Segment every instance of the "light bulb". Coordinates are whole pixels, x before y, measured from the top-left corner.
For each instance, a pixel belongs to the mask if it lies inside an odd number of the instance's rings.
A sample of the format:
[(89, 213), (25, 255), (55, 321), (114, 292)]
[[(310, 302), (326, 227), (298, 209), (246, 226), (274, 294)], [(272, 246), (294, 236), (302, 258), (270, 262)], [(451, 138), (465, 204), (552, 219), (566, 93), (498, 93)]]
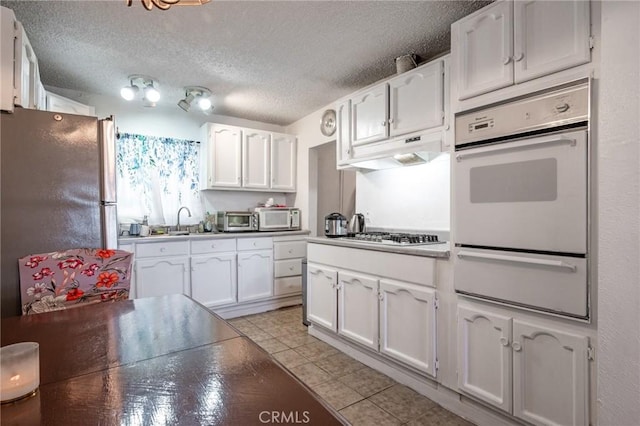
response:
[(123, 98), (128, 101), (129, 101), (133, 100), (137, 91), (138, 91), (138, 87), (134, 86), (126, 86), (121, 89), (120, 93)]
[(198, 100), (198, 105), (200, 109), (204, 111), (210, 109), (212, 104), (210, 99), (209, 98), (201, 97)]
[(145, 95), (145, 98), (152, 103), (158, 102), (160, 98), (160, 92), (151, 85), (146, 87), (144, 91)]

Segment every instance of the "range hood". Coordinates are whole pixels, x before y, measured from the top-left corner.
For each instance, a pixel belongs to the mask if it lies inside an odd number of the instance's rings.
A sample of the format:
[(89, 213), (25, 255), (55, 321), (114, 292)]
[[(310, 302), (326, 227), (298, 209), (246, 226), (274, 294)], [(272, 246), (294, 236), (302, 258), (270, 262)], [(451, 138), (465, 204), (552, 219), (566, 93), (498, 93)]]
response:
[(434, 132), (410, 137), (398, 138), (389, 141), (385, 141), (375, 144), (365, 145), (358, 147), (354, 147), (354, 156), (362, 158), (362, 160), (354, 160), (349, 166), (361, 169), (378, 170), (422, 164), (428, 163), (439, 156), (442, 152), (442, 146), (443, 132)]

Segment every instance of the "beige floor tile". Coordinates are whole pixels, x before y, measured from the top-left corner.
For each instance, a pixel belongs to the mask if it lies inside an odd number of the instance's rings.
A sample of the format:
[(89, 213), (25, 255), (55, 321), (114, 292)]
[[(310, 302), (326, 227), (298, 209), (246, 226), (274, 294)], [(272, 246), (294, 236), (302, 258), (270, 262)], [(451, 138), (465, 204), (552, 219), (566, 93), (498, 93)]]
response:
[(355, 390), (363, 396), (368, 397), (394, 385), (396, 382), (387, 376), (379, 372), (368, 367), (366, 367), (353, 373), (340, 377), (338, 380), (342, 383)]
[(244, 333), (247, 331), (252, 330), (256, 328), (256, 326), (247, 320), (243, 319), (235, 319), (229, 322), (232, 326), (241, 332)]
[(331, 376), (323, 370), (311, 363), (307, 363), (289, 369), (291, 372), (310, 387), (330, 380)]
[(369, 400), (379, 407), (388, 412), (405, 423), (421, 416), (438, 405), (436, 403), (405, 386), (397, 384), (371, 396)]
[(365, 368), (365, 365), (343, 353), (339, 353), (314, 361), (314, 364), (326, 371), (334, 377), (338, 378), (355, 372), (364, 368)]
[(473, 423), (469, 422), (462, 418), (446, 410), (440, 406), (437, 405), (418, 418), (407, 423), (407, 426), (473, 426)]
[(331, 346), (321, 341), (316, 341), (318, 342), (311, 343), (295, 348), (295, 351), (311, 361), (315, 361), (335, 354), (339, 353), (339, 351)]
[(290, 334), (284, 335), (278, 337), (280, 341), (284, 343), (291, 348), (295, 348), (300, 346), (318, 341), (319, 340), (305, 332), (298, 332)]
[(270, 338), (272, 339), (267, 339), (255, 342), (260, 346), (265, 349), (268, 353), (273, 354), (279, 352), (284, 351), (289, 349), (289, 347), (275, 338)]
[(271, 339), (275, 337), (259, 328), (254, 326), (252, 329), (241, 330), (245, 335), (255, 342), (259, 342), (259, 341)]
[(400, 421), (388, 413), (377, 407), (368, 400), (364, 400), (347, 407), (339, 411), (353, 426), (367, 426), (378, 425), (382, 426), (393, 425), (401, 425)]
[(288, 369), (304, 364), (309, 363), (309, 361), (305, 358), (296, 352), (290, 349), (279, 352), (275, 353), (274, 352), (273, 357), (277, 360), (284, 366)]
[(348, 387), (334, 380), (312, 386), (312, 389), (335, 409), (339, 410), (364, 399), (364, 397)]

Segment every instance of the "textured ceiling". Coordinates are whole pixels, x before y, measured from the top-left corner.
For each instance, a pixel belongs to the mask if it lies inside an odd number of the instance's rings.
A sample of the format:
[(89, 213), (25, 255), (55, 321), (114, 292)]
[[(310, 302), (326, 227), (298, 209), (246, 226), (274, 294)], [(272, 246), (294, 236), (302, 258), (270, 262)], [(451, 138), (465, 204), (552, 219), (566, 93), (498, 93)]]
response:
[(39, 61), (42, 81), (46, 85), (116, 97), (130, 74), (147, 74), (158, 79), (162, 95), (161, 104), (176, 104), (184, 95), (183, 86), (205, 86), (212, 90), (216, 114), (243, 118), (280, 125), (287, 125), (347, 94), (395, 73), (394, 58), (411, 52), (428, 59), (449, 50), (449, 31), (451, 23), (489, 3), (485, 1), (227, 1), (214, 0), (203, 6), (174, 6), (169, 11), (145, 10), (138, 0), (129, 8), (124, 0), (106, 1), (1, 1), (2, 5), (14, 10), (18, 20), (23, 23)]

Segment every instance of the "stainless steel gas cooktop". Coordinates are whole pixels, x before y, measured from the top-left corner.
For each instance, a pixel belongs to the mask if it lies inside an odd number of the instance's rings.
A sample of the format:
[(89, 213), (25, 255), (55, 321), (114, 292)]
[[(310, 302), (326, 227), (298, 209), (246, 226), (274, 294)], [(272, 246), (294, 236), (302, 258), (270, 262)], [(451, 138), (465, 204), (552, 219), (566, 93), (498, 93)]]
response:
[(361, 233), (357, 233), (341, 238), (346, 240), (371, 243), (377, 244), (397, 246), (438, 244), (443, 242), (438, 239), (437, 235), (431, 234), (392, 233), (386, 232), (365, 232)]

